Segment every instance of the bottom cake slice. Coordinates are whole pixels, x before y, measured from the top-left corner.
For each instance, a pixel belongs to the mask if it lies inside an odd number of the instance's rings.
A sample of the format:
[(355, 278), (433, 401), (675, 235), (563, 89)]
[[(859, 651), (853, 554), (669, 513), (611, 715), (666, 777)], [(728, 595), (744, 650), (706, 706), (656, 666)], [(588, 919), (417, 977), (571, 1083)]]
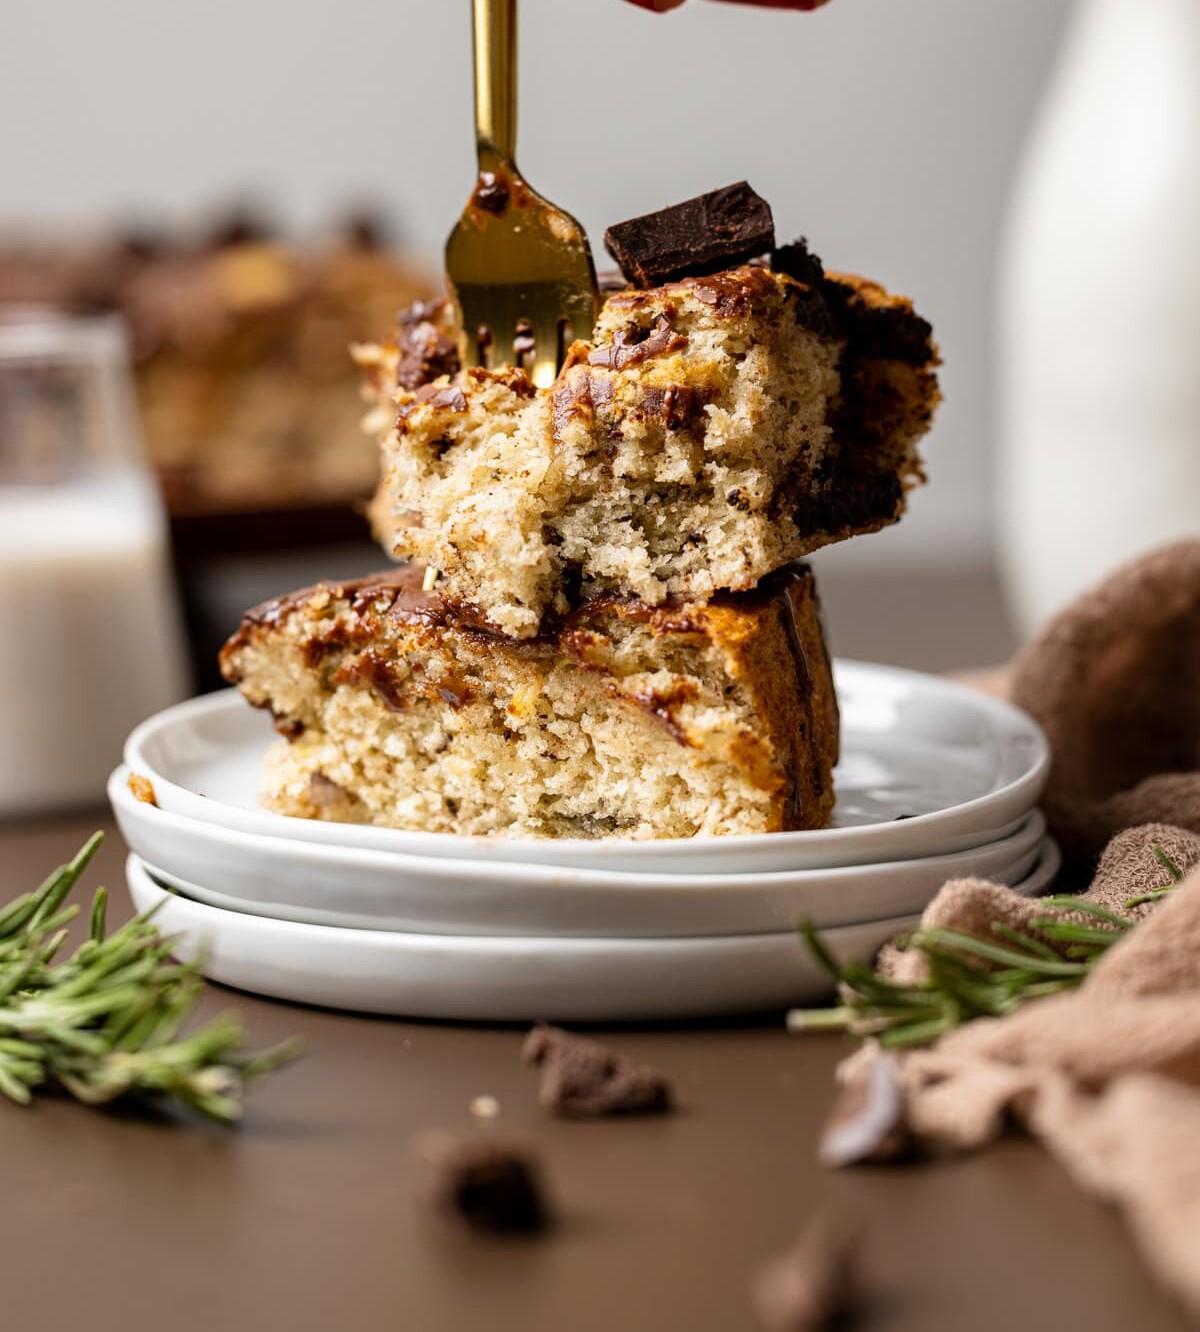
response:
[(282, 736), (267, 757), (264, 804), (285, 814), (427, 831), (525, 836), (657, 838), (809, 828), (827, 824), (833, 805), (832, 771), (838, 744), (837, 710), (813, 577), (805, 566), (792, 566), (748, 593), (699, 604), (651, 606), (624, 597), (594, 598), (533, 640), (499, 638), (423, 590), (421, 570), (411, 566), (352, 582), (319, 584), (252, 609), (221, 653), (221, 669), (253, 705), (269, 709)]

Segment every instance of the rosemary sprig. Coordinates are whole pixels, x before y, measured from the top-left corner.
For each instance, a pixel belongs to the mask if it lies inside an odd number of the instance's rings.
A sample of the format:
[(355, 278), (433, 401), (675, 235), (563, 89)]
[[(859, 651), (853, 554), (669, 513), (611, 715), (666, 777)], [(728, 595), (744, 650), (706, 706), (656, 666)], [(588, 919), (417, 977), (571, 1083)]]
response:
[[(794, 1010), (787, 1015), (791, 1031), (841, 1030), (857, 1036), (875, 1036), (885, 1048), (926, 1044), (951, 1029), (979, 1017), (1005, 1015), (1031, 999), (1079, 986), (1100, 957), (1134, 927), (1137, 920), (1068, 895), (1041, 898), (1046, 909), (1090, 917), (1088, 923), (1059, 914), (1031, 920), (1029, 933), (994, 922), (992, 940), (948, 929), (921, 929), (898, 943), (923, 954), (928, 964), (928, 980), (909, 984), (898, 983), (862, 963), (838, 964), (809, 919), (798, 922), (798, 930), (819, 962), (836, 980), (842, 1001), (832, 1009)], [(1171, 883), (1126, 901), (1126, 908), (1160, 900), (1185, 877), (1178, 867), (1157, 844), (1151, 850), (1171, 878)]]
[(55, 962), (80, 907), (65, 903), (104, 837), (97, 831), (69, 863), (56, 869), (39, 887), (0, 909), (0, 1093), (28, 1105), (36, 1089), (57, 1085), (87, 1105), (105, 1105), (122, 1099), (174, 1101), (222, 1124), (239, 1119), (243, 1094), (250, 1081), (296, 1057), (299, 1047), (291, 1041), (257, 1054), (246, 1051), (240, 1021), (226, 1013), (188, 1035), (179, 1035), (205, 984), (196, 966), (170, 960), (174, 941), (159, 934), (147, 912), (109, 935), (106, 928), (107, 891), (98, 888), (91, 902), (88, 936), (66, 960)]

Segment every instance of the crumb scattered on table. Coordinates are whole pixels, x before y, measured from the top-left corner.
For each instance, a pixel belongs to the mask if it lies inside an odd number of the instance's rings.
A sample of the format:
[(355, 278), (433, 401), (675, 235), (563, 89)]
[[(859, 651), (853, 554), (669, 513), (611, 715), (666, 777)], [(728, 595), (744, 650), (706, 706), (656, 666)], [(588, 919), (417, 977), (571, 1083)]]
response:
[(451, 1226), (491, 1234), (532, 1234), (546, 1229), (551, 1219), (541, 1180), (541, 1171), (535, 1156), (526, 1148), (488, 1136), (459, 1136), (443, 1133), (426, 1136), (417, 1146), (428, 1168), (424, 1200), (436, 1219)]
[(524, 1063), (540, 1069), (539, 1101), (546, 1109), (565, 1117), (585, 1118), (605, 1115), (666, 1112), (674, 1107), (673, 1087), (668, 1078), (648, 1065), (640, 1064), (611, 1051), (599, 1043), (547, 1025), (538, 1025), (530, 1031), (521, 1050)]

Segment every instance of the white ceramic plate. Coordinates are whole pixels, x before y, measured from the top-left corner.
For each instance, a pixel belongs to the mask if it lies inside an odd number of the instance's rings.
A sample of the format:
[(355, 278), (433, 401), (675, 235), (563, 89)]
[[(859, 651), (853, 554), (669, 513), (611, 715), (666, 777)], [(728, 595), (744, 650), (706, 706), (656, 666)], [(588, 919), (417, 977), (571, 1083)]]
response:
[[(160, 884), (196, 901), (217, 908), (301, 923), (347, 928), (386, 930), (391, 932), (452, 934), (456, 937), (512, 937), (558, 939), (627, 939), (732, 937), (739, 935), (792, 931), (801, 916), (808, 916), (821, 930), (868, 923), (877, 918), (890, 919), (897, 913), (893, 909), (883, 916), (866, 916), (849, 920), (835, 918), (827, 920), (806, 911), (797, 911), (782, 917), (773, 917), (770, 929), (745, 930), (740, 918), (727, 933), (710, 929), (690, 934), (674, 935), (658, 932), (634, 932), (624, 935), (588, 932), (575, 929), (553, 936), (538, 930), (517, 933), (508, 927), (484, 933), (473, 928), (456, 931), (408, 930), (393, 924), (331, 911), (311, 911), (272, 905), (256, 905), (227, 895), (218, 890), (200, 886), (142, 861), (143, 866)], [(1009, 883), (1014, 891), (1024, 896), (1038, 896), (1047, 891), (1062, 863), (1056, 842), (1044, 836), (1032, 852), (1028, 874)], [(922, 910), (933, 894), (927, 892), (914, 910)]]
[(750, 934), (790, 928), (801, 914), (823, 925), (841, 925), (919, 911), (947, 879), (972, 875), (1015, 884), (1032, 870), (1046, 828), (1041, 814), (1031, 812), (1013, 835), (981, 847), (947, 855), (867, 866), (735, 875), (671, 875), (400, 855), (240, 832), (177, 815), (134, 799), (127, 787), (127, 768), (118, 768), (110, 780), (109, 795), (126, 843), (168, 882), (213, 905), (324, 925), (452, 934), (631, 938)]
[(836, 772), (837, 803), (833, 828), (817, 831), (654, 841), (478, 838), (295, 819), (266, 812), (257, 805), (262, 754), (274, 736), (268, 717), (249, 708), (233, 690), (197, 698), (154, 716), (131, 733), (124, 752), (128, 766), (152, 780), (162, 809), (238, 831), (369, 850), (427, 856), (671, 873), (761, 872), (875, 863), (964, 850), (1010, 832), (1040, 796), (1048, 766), (1047, 744), (1035, 721), (1008, 704), (941, 678), (889, 667), (839, 661), (834, 669), (842, 715), (842, 760)]
[[(571, 1022), (681, 1019), (773, 1010), (821, 999), (832, 989), (828, 977), (794, 933), (745, 935), (730, 938), (611, 940), (458, 937), (317, 926), (216, 909), (160, 888), (135, 855), (126, 864), (129, 889), (138, 911), (160, 908), (155, 921), (165, 933), (179, 936), (178, 952), (185, 958), (199, 956), (204, 973), (214, 981), (278, 999), (394, 1016), (473, 1021), (527, 1021), (543, 1019)], [(836, 957), (869, 959), (888, 938), (915, 923), (915, 915), (828, 930), (824, 937)]]

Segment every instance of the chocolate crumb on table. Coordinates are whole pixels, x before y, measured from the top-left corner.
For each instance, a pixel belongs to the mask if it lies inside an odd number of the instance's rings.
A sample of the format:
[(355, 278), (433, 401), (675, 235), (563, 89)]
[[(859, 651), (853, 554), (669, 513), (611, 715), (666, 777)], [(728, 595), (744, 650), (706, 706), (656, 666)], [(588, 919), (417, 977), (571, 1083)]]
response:
[(811, 1221), (788, 1251), (764, 1265), (751, 1281), (751, 1296), (761, 1324), (769, 1332), (813, 1332), (817, 1329), (844, 1326), (856, 1303), (856, 1265), (859, 1234), (847, 1221), (820, 1216)]
[(617, 1114), (662, 1113), (674, 1107), (673, 1087), (669, 1079), (648, 1065), (640, 1064), (611, 1051), (599, 1043), (541, 1023), (530, 1031), (521, 1050), (525, 1064), (540, 1069), (539, 1102), (543, 1107), (562, 1117), (585, 1118)]
[(446, 1133), (426, 1135), (417, 1145), (418, 1154), (425, 1160), (428, 1170), (424, 1199), (436, 1219), (452, 1227), (493, 1234), (531, 1234), (547, 1229), (552, 1219), (543, 1191), (540, 1168), (532, 1152), (515, 1144), (489, 1136), (456, 1136)]

